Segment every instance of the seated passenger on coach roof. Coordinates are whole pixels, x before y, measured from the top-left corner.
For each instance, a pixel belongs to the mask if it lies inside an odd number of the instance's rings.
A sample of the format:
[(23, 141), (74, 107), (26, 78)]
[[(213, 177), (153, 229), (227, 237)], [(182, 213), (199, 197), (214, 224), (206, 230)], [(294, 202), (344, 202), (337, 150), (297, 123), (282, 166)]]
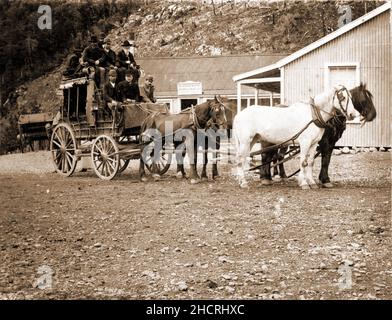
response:
[(119, 95), (121, 102), (141, 102), (142, 100), (139, 89), (138, 85), (133, 82), (133, 73), (129, 70), (125, 71), (125, 76), (126, 80), (122, 81), (118, 84)]
[(153, 79), (152, 75), (147, 75), (145, 79), (145, 83), (141, 90), (141, 94), (143, 99), (143, 102), (150, 102), (154, 103), (157, 101), (155, 97), (154, 96), (154, 92), (155, 88), (153, 84)]
[(106, 105), (108, 109), (113, 110), (118, 106), (119, 106), (119, 99), (120, 101), (119, 95), (118, 84), (116, 83), (117, 73), (117, 72), (113, 69), (109, 71), (109, 79), (106, 83), (104, 87), (104, 98)]

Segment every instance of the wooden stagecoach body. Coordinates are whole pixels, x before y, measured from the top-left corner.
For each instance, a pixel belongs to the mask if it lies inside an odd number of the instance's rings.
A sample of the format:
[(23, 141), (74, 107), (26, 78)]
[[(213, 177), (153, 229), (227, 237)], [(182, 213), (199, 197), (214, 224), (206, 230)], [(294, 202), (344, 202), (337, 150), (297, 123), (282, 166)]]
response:
[[(63, 92), (64, 100), (58, 119), (54, 119), (51, 134), (50, 148), (55, 168), (58, 173), (64, 176), (69, 176), (74, 173), (77, 162), (83, 157), (91, 157), (93, 169), (100, 179), (110, 180), (126, 169), (131, 159), (139, 159), (141, 150), (139, 140), (139, 136), (142, 123), (149, 114), (155, 112), (168, 112), (167, 106), (163, 104), (139, 103), (124, 103), (114, 110), (107, 108), (103, 99), (103, 93), (96, 86), (94, 81), (85, 77), (65, 81), (61, 83), (60, 88)], [(171, 154), (162, 151), (159, 167), (161, 174), (165, 173), (170, 166)], [(151, 165), (146, 167), (150, 169)]]

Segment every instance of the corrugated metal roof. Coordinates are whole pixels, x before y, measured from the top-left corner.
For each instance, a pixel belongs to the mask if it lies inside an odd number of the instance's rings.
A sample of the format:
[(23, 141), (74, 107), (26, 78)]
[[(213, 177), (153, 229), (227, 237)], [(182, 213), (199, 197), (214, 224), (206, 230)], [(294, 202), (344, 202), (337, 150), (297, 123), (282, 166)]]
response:
[[(154, 81), (156, 89), (156, 95), (165, 96), (177, 96), (177, 82), (193, 81), (202, 82), (203, 92), (204, 95), (215, 94), (232, 94), (236, 92), (236, 86), (232, 79), (234, 75), (262, 66), (273, 64), (287, 55), (277, 54), (263, 54), (261, 55), (235, 55), (204, 57), (200, 56), (194, 57), (179, 57), (161, 58), (157, 57), (151, 58), (135, 58), (138, 64), (140, 64), (146, 75), (150, 74), (154, 76)], [(143, 77), (139, 82), (141, 86), (144, 81)]]
[(276, 70), (290, 63), (315, 50), (322, 46), (347, 33), (368, 21), (391, 9), (391, 1), (386, 3), (353, 21), (347, 24), (333, 32), (327, 35), (305, 47), (285, 57), (273, 64), (269, 65), (259, 65), (256, 69), (235, 75), (233, 78), (234, 81), (239, 81), (245, 79), (255, 78), (259, 78), (262, 74), (268, 71)]

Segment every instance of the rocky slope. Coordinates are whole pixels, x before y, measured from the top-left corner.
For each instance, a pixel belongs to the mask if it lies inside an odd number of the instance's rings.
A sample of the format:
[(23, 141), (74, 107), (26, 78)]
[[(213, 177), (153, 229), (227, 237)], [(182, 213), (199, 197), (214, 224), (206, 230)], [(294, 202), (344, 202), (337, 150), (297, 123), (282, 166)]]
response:
[[(244, 54), (283, 52), (291, 53), (301, 48), (338, 28), (339, 17), (339, 5), (349, 4), (352, 11), (352, 20), (382, 4), (382, 2), (352, 2), (333, 1), (321, 2), (317, 1), (303, 2), (263, 2), (252, 6), (242, 3), (235, 6), (231, 3), (220, 5), (202, 5), (197, 2), (187, 2), (175, 3), (156, 1), (152, 1), (127, 18), (126, 21), (118, 22), (118, 27), (113, 29), (108, 35), (111, 39), (115, 50), (119, 50), (122, 41), (130, 37), (133, 32), (136, 36), (136, 42), (137, 46), (136, 57), (157, 56), (178, 56)], [(56, 93), (60, 79), (60, 73), (62, 65), (58, 69), (26, 85), (28, 90), (20, 100), (26, 103), (39, 105), (43, 111), (50, 111), (57, 107), (60, 101)]]

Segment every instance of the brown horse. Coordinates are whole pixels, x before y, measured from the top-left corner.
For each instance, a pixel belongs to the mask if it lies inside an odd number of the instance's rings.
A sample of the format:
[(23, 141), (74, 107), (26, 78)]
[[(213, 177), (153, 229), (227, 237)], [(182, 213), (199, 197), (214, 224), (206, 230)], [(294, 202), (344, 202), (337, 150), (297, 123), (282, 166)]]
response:
[[(202, 172), (201, 176), (202, 180), (207, 180), (208, 150), (210, 147), (212, 150), (212, 154), (213, 158), (212, 163), (212, 178), (215, 180), (219, 175), (217, 161), (220, 155), (221, 138), (226, 138), (230, 139), (232, 130), (233, 122), (234, 117), (237, 109), (237, 105), (236, 101), (230, 100), (227, 98), (218, 96), (218, 99), (220, 99), (221, 105), (224, 106), (226, 115), (227, 123), (227, 128), (224, 132), (212, 124), (207, 125), (208, 129), (205, 134), (204, 144), (201, 146), (203, 151), (203, 165)], [(230, 162), (230, 145), (227, 154), (228, 159)]]
[[(174, 143), (177, 165), (177, 171), (185, 178), (185, 173), (183, 160), (186, 152), (188, 152), (191, 170), (190, 177), (192, 185), (201, 181), (197, 173), (197, 154), (198, 138), (200, 139), (201, 130), (205, 129), (208, 123), (212, 123), (219, 128), (226, 130), (227, 126), (226, 109), (216, 96), (214, 99), (185, 110), (178, 114), (157, 113), (150, 116), (143, 123), (141, 133), (142, 131), (141, 139), (146, 140), (153, 141), (155, 145), (154, 150), (155, 155), (159, 154), (162, 147), (167, 143)], [(141, 153), (139, 170), (139, 174), (141, 181), (146, 181), (145, 170), (145, 163), (144, 159), (149, 155), (144, 154), (144, 148), (142, 148)], [(154, 169), (153, 164), (153, 177), (159, 180), (159, 175)]]

